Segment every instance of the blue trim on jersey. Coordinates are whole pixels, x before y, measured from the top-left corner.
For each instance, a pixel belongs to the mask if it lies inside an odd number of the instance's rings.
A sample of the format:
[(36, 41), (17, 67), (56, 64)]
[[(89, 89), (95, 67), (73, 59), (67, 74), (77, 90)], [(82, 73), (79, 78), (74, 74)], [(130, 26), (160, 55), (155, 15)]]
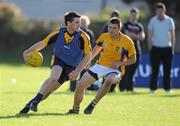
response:
[(122, 48), (121, 56), (121, 60), (122, 62), (124, 58), (127, 57), (128, 59), (128, 51), (126, 49)]

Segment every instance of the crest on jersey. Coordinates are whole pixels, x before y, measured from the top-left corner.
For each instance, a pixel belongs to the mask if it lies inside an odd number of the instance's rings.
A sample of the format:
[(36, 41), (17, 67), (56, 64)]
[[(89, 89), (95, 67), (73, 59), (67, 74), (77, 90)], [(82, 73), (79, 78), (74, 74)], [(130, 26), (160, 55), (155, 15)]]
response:
[(119, 47), (116, 47), (115, 51), (118, 52), (119, 51)]

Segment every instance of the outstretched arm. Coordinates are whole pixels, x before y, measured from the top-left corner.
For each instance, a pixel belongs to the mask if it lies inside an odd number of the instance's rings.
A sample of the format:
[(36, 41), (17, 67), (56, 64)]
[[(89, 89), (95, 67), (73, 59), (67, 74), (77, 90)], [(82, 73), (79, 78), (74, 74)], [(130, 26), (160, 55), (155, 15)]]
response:
[(76, 80), (76, 79), (81, 72), (85, 67), (86, 65), (87, 67), (87, 63), (88, 64), (92, 61), (90, 60), (92, 55), (91, 54), (91, 53), (88, 54), (86, 54), (83, 58), (81, 62), (75, 70), (71, 72), (68, 76), (69, 76), (69, 80), (74, 81), (72, 80)]
[(93, 48), (92, 55), (90, 62), (86, 65), (84, 69), (88, 69), (90, 66), (92, 60), (99, 54), (102, 49), (102, 46), (99, 46), (97, 45)]
[(25, 62), (26, 60), (26, 56), (27, 58), (28, 54), (34, 51), (39, 51), (43, 49), (43, 47), (44, 49), (46, 45), (41, 41), (39, 42), (38, 42), (32, 46), (28, 49), (23, 52), (23, 57)]
[(91, 61), (99, 54), (102, 49), (102, 46), (100, 46), (96, 45), (93, 49), (92, 53), (92, 57)]
[(113, 68), (117, 69), (121, 66), (126, 66), (136, 63), (136, 55), (134, 55), (130, 57), (125, 61), (122, 61), (113, 63)]

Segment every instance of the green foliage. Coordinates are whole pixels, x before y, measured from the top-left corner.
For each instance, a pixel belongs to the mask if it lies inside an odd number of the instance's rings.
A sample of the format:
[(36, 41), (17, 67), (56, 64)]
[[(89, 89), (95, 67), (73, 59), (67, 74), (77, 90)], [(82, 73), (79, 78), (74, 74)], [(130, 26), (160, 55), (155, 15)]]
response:
[(49, 76), (49, 68), (34, 68), (23, 65), (19, 66), (20, 67), (1, 64), (0, 67), (0, 71), (1, 75), (0, 80), (0, 125), (3, 126), (56, 126), (60, 125), (63, 126), (93, 126), (91, 125), (100, 126), (179, 126), (180, 122), (180, 108), (179, 110), (180, 102), (180, 89), (174, 90), (173, 94), (166, 94), (161, 88), (154, 94), (148, 94), (148, 89), (140, 89), (136, 88), (134, 93), (121, 93), (117, 91), (106, 96), (99, 102), (92, 115), (84, 115), (83, 110), (94, 97), (96, 92), (87, 92), (82, 103), (81, 108), (80, 115), (64, 115), (72, 106), (74, 93), (68, 92), (69, 84), (70, 83), (66, 83), (46, 100), (39, 104), (39, 111), (36, 113), (31, 112), (25, 116), (20, 116), (16, 115), (19, 111), (36, 93), (39, 89), (40, 85), (45, 78)]
[[(24, 18), (21, 11), (17, 7), (8, 4), (4, 6), (6, 7), (0, 7), (0, 28), (1, 26), (0, 33), (0, 38), (1, 44), (0, 49), (0, 53), (15, 53), (22, 54), (23, 51), (28, 48), (35, 43), (45, 38), (48, 34), (49, 33), (60, 26), (61, 23), (62, 25), (62, 20), (28, 20), (24, 19)], [(95, 39), (97, 39), (102, 32), (103, 28), (105, 24), (109, 19), (112, 9), (107, 7), (101, 12), (95, 15), (89, 14), (87, 13), (91, 20), (91, 23), (90, 28), (94, 31), (95, 35)], [(129, 16), (129, 12), (125, 11), (121, 11), (120, 13), (120, 17), (122, 21), (123, 22), (127, 21)], [(147, 19), (146, 15), (142, 12), (140, 14), (140, 21), (144, 21), (143, 22)], [(143, 44), (143, 49), (144, 51), (145, 47)], [(49, 53), (49, 50), (48, 52), (45, 53)]]

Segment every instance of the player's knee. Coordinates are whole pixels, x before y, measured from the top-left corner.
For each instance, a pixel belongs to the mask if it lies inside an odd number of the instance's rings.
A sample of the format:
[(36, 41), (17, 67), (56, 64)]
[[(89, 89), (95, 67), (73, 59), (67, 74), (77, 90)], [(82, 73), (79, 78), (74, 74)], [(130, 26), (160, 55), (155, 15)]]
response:
[(107, 78), (105, 81), (105, 85), (107, 86), (111, 86), (113, 84), (113, 80), (111, 78)]
[(76, 86), (76, 90), (79, 91), (84, 91), (85, 89), (85, 87), (80, 83), (79, 82)]

